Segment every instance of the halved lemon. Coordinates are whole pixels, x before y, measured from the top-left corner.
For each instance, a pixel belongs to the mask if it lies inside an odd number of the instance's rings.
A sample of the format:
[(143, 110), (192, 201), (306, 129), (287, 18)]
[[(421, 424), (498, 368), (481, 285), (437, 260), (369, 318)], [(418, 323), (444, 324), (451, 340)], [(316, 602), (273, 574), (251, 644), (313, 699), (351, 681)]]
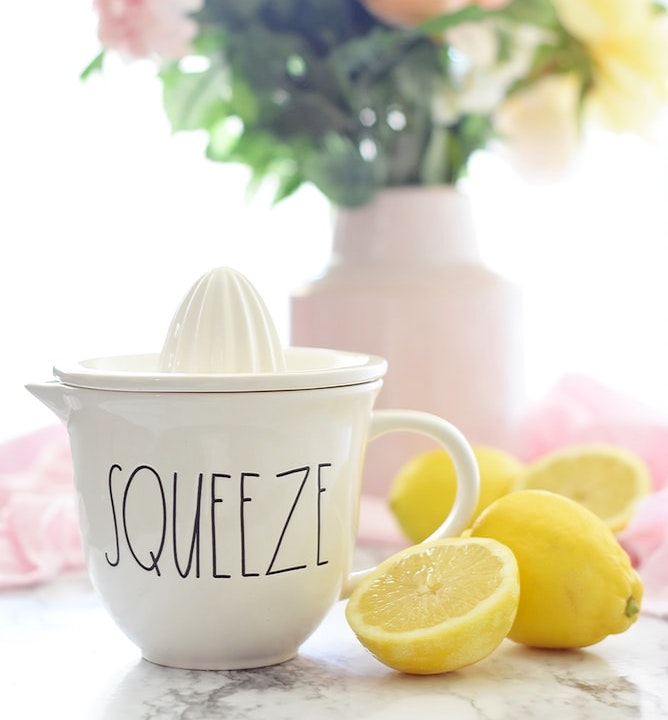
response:
[(570, 498), (580, 503), (596, 514), (615, 532), (624, 529), (632, 517), (639, 500), (650, 492), (652, 487), (650, 473), (642, 459), (632, 452), (610, 444), (576, 445), (556, 450), (543, 456), (528, 466), (519, 483), (519, 488), (547, 490)]
[(514, 555), (504, 544), (485, 538), (456, 538), (431, 541), (402, 550), (383, 562), (361, 581), (352, 593), (346, 609), (348, 623), (362, 644), (383, 663), (399, 671), (417, 674), (432, 674), (452, 671), (477, 662), (492, 653), (504, 639), (512, 626), (519, 602), (519, 571)]

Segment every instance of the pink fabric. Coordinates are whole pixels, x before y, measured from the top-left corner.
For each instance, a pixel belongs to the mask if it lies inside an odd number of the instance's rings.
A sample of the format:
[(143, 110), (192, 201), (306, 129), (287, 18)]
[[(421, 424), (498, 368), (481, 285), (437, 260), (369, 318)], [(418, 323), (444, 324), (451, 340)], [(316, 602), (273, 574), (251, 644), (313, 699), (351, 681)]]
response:
[[(635, 400), (613, 391), (586, 377), (571, 375), (563, 378), (527, 415), (522, 429), (523, 445), (520, 454), (528, 461), (556, 448), (578, 443), (598, 441), (617, 444), (636, 452), (646, 461), (652, 473), (654, 491), (639, 507), (634, 519), (618, 538), (642, 576), (645, 588), (643, 611), (668, 618), (668, 420)], [(65, 570), (83, 567), (84, 560), (79, 535), (68, 438), (63, 426), (55, 425), (0, 445), (0, 589), (34, 585), (50, 580)], [(387, 546), (389, 551), (407, 545), (382, 498), (363, 497), (361, 505), (360, 540)]]
[(67, 433), (62, 426), (56, 425), (6, 443), (0, 446), (0, 589), (33, 585), (50, 580), (65, 570), (82, 567), (83, 555), (79, 536), (75, 498), (72, 485), (72, 470)]
[(565, 376), (552, 388), (550, 392), (527, 413), (520, 434), (523, 441), (518, 453), (527, 460), (532, 460), (551, 450), (569, 445), (593, 442), (606, 442), (626, 448), (643, 458), (651, 471), (655, 491), (668, 485), (668, 418), (633, 398), (612, 390), (585, 376), (572, 374)]
[(646, 498), (640, 506), (636, 515), (627, 528), (618, 535), (618, 539), (631, 558), (634, 565), (638, 568), (643, 579), (645, 595), (643, 606), (644, 611), (668, 618), (668, 486)]

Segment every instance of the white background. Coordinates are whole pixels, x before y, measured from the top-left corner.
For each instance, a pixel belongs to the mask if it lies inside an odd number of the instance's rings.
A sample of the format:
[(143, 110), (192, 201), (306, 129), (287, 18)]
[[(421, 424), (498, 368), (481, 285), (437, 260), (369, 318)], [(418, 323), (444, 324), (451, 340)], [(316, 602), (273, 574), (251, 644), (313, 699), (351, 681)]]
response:
[[(160, 103), (160, 90), (150, 66), (114, 64), (105, 75), (82, 83), (78, 74), (98, 51), (90, 0), (36, 0), (31, 3), (3, 3), (0, 9), (0, 428), (0, 441), (56, 420), (22, 386), (27, 382), (48, 379), (54, 362), (100, 355), (159, 350), (172, 313), (196, 277), (216, 265), (233, 265), (249, 276), (268, 302), (285, 342), (288, 338), (288, 297), (290, 290), (319, 271), (328, 256), (329, 210), (323, 199), (312, 189), (271, 210), (265, 196), (248, 205), (244, 198), (245, 170), (206, 162), (201, 137), (170, 136)], [(575, 172), (558, 184), (534, 186), (521, 182), (498, 157), (478, 156), (467, 185), (475, 206), (483, 255), (493, 267), (520, 282), (525, 295), (527, 380), (530, 397), (539, 398), (565, 371), (581, 371), (658, 407), (668, 410), (668, 287), (665, 262), (668, 243), (668, 143), (652, 145), (633, 137), (591, 137)]]

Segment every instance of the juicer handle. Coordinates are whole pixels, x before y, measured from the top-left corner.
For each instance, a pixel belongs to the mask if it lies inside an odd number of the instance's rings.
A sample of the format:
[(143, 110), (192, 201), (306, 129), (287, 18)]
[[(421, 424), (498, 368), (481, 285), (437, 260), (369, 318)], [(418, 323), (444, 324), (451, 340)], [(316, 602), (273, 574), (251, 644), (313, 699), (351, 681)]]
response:
[[(405, 410), (377, 410), (372, 413), (369, 437), (370, 441), (382, 435), (392, 432), (407, 431), (425, 435), (438, 443), (449, 455), (454, 465), (457, 481), (456, 497), (450, 512), (443, 522), (424, 542), (457, 535), (465, 528), (475, 510), (479, 494), (479, 475), (477, 463), (471, 447), (461, 432), (454, 426), (440, 417), (426, 412)], [(343, 587), (340, 598), (346, 600), (360, 580), (376, 568), (373, 567), (350, 573)]]

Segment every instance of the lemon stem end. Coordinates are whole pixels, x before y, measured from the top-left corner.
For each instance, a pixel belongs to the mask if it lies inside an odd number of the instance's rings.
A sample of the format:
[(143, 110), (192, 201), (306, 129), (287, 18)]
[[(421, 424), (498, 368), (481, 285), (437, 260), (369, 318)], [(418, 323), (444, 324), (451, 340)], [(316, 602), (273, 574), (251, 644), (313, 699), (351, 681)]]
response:
[(630, 596), (627, 601), (625, 609), (625, 615), (630, 618), (635, 616), (640, 612), (640, 607), (636, 600), (634, 596)]

